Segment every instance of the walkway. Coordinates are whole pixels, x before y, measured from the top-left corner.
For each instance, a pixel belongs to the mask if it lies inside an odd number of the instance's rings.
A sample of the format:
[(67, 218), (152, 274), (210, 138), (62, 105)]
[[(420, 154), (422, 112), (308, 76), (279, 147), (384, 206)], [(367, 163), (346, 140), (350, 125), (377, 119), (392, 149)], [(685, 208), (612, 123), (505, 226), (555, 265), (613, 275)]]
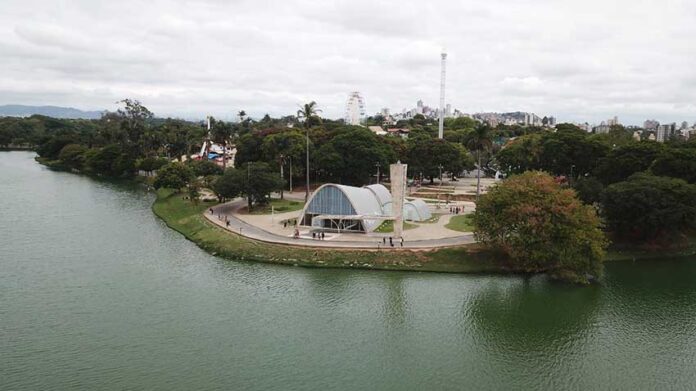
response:
[[(245, 205), (245, 200), (239, 199), (223, 204), (212, 207), (213, 213), (208, 212), (204, 214), (208, 220), (230, 231), (255, 240), (272, 243), (309, 247), (379, 249), (391, 248), (388, 239), (391, 234), (353, 234), (327, 233), (324, 240), (312, 239), (311, 234), (304, 232), (300, 238), (292, 238), (292, 229), (288, 227), (287, 235), (278, 234), (243, 220), (236, 216), (235, 212)], [(474, 243), (473, 234), (464, 233), (457, 236), (433, 239), (404, 240), (403, 248), (410, 249), (427, 249), (457, 246)], [(298, 212), (291, 212), (281, 215), (275, 215), (279, 222), (288, 215), (296, 216)], [(394, 249), (402, 248), (399, 239), (394, 239)], [(225, 221), (225, 217), (230, 222), (228, 227)], [(247, 216), (253, 219), (255, 216)]]

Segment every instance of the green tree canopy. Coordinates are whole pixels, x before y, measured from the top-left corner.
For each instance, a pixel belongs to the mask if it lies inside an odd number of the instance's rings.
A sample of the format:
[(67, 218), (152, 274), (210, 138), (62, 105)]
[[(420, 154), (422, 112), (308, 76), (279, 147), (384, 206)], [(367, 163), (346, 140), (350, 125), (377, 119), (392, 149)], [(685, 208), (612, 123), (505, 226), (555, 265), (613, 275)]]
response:
[(655, 241), (663, 239), (673, 239), (674, 235), (696, 226), (696, 185), (692, 185), (680, 179), (655, 176), (643, 173), (639, 173), (632, 176), (626, 181), (613, 184), (607, 187), (602, 194), (603, 214), (609, 228), (617, 237), (625, 240), (646, 241)]
[(91, 173), (104, 176), (117, 177), (134, 171), (135, 167), (135, 162), (129, 153), (125, 152), (122, 146), (118, 144), (111, 144), (99, 149), (94, 149), (86, 153), (85, 169)]
[(164, 166), (158, 170), (157, 176), (154, 182), (154, 187), (158, 189), (161, 188), (167, 188), (174, 189), (178, 191), (189, 184), (194, 178), (194, 174), (190, 167), (185, 164), (177, 162), (174, 162)]
[(555, 276), (576, 281), (586, 281), (586, 275), (599, 277), (603, 272), (602, 262), (607, 241), (600, 227), (600, 221), (593, 207), (580, 203), (573, 190), (561, 187), (552, 176), (542, 172), (532, 171), (511, 177), (490, 189), (488, 193), (481, 196), (473, 218), (476, 238), (489, 247), (507, 255), (514, 267), (531, 272), (547, 271)]
[(651, 165), (650, 169), (655, 175), (662, 176), (666, 176), (683, 179), (690, 183), (696, 183), (696, 148), (672, 148), (664, 151), (659, 155)]
[(376, 170), (375, 164), (379, 162), (383, 168), (395, 159), (393, 152), (386, 143), (381, 143), (373, 133), (363, 128), (352, 128), (339, 134), (318, 150), (316, 160), (317, 168), (325, 172), (329, 178), (337, 180), (341, 183), (352, 185), (362, 185), (369, 182), (369, 178)]
[(609, 184), (625, 180), (635, 173), (647, 170), (664, 149), (664, 145), (653, 141), (641, 141), (630, 143), (612, 150), (606, 157), (600, 160), (596, 168), (595, 173), (596, 177), (605, 184)]
[(85, 162), (85, 153), (88, 149), (84, 146), (79, 144), (69, 144), (64, 147), (61, 150), (58, 157), (60, 161), (68, 167), (74, 169), (81, 170)]
[(473, 166), (473, 160), (469, 154), (461, 145), (444, 140), (435, 138), (425, 134), (420, 134), (408, 139), (407, 144), (408, 145), (406, 162), (409, 166), (409, 171), (415, 174), (422, 174), (426, 177), (433, 179), (439, 176), (440, 171), (439, 167), (442, 166), (442, 172), (450, 172), (458, 175), (463, 169), (471, 169)]

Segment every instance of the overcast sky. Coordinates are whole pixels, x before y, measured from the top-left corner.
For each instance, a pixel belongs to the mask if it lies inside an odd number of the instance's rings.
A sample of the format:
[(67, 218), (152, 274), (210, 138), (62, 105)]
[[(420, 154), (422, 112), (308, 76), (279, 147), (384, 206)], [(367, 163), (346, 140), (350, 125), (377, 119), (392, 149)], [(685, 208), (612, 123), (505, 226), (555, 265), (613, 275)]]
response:
[(598, 122), (617, 114), (623, 123), (637, 124), (648, 118), (669, 121), (696, 121), (696, 1), (586, 0), (386, 1), (374, 0), (196, 1), (0, 0), (0, 104), (48, 104), (90, 109), (114, 109), (116, 100), (128, 97), (139, 99), (159, 116), (202, 117), (208, 113), (229, 119), (242, 108), (253, 116), (292, 114), (301, 103), (315, 99), (327, 117), (341, 118), (349, 91), (361, 91), (369, 114), (387, 106), (394, 111), (413, 107), (419, 98), (432, 106), (438, 105), (440, 52), (444, 46), (449, 54), (447, 69), (447, 102), (465, 112), (496, 111), (530, 111), (542, 115), (556, 115), (560, 121)]

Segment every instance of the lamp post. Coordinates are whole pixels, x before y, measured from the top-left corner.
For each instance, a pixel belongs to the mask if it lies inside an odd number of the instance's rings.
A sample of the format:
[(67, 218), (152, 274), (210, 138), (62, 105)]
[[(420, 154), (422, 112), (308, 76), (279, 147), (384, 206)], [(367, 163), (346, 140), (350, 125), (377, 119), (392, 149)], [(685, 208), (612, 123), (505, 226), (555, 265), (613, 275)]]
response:
[(377, 167), (377, 184), (381, 183), (380, 182), (380, 169), (381, 165), (380, 162), (378, 162), (374, 165)]
[(573, 185), (572, 184), (572, 182), (574, 177), (573, 176), (573, 172), (575, 167), (574, 163), (573, 165), (571, 165), (570, 175), (570, 179), (569, 184)]
[(280, 193), (280, 197), (281, 201), (283, 199), (284, 181), (284, 171), (283, 173), (284, 157), (286, 157), (282, 154), (280, 154), (279, 157), (280, 172), (281, 184)]
[(288, 157), (289, 161), (289, 190), (292, 194), (293, 189), (292, 178), (293, 178), (292, 165), (292, 156), (290, 156)]
[[(308, 125), (305, 126), (306, 130), (306, 186), (305, 199), (305, 203), (308, 202), (309, 194), (309, 186), (310, 182), (309, 175), (310, 170), (309, 167), (309, 130)], [(308, 124), (308, 122), (305, 123)]]
[(442, 185), (442, 171), (443, 167), (442, 165), (438, 165), (439, 172), (440, 188)]
[(251, 166), (254, 162), (248, 162), (247, 165), (247, 190), (248, 206), (248, 210), (251, 211), (252, 207), (251, 187), (250, 176), (250, 172)]

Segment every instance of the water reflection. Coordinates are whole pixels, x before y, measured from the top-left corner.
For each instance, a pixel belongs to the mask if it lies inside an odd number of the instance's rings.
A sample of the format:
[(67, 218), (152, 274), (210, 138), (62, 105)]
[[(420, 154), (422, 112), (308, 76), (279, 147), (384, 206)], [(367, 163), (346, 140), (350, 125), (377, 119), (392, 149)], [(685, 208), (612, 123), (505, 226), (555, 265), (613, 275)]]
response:
[(502, 278), (492, 279), (471, 296), (471, 301), (466, 304), (465, 309), (477, 334), (491, 346), (504, 351), (532, 351), (542, 349), (561, 349), (582, 336), (591, 328), (596, 319), (602, 294), (600, 286), (581, 287), (551, 282), (542, 276), (528, 278)]

